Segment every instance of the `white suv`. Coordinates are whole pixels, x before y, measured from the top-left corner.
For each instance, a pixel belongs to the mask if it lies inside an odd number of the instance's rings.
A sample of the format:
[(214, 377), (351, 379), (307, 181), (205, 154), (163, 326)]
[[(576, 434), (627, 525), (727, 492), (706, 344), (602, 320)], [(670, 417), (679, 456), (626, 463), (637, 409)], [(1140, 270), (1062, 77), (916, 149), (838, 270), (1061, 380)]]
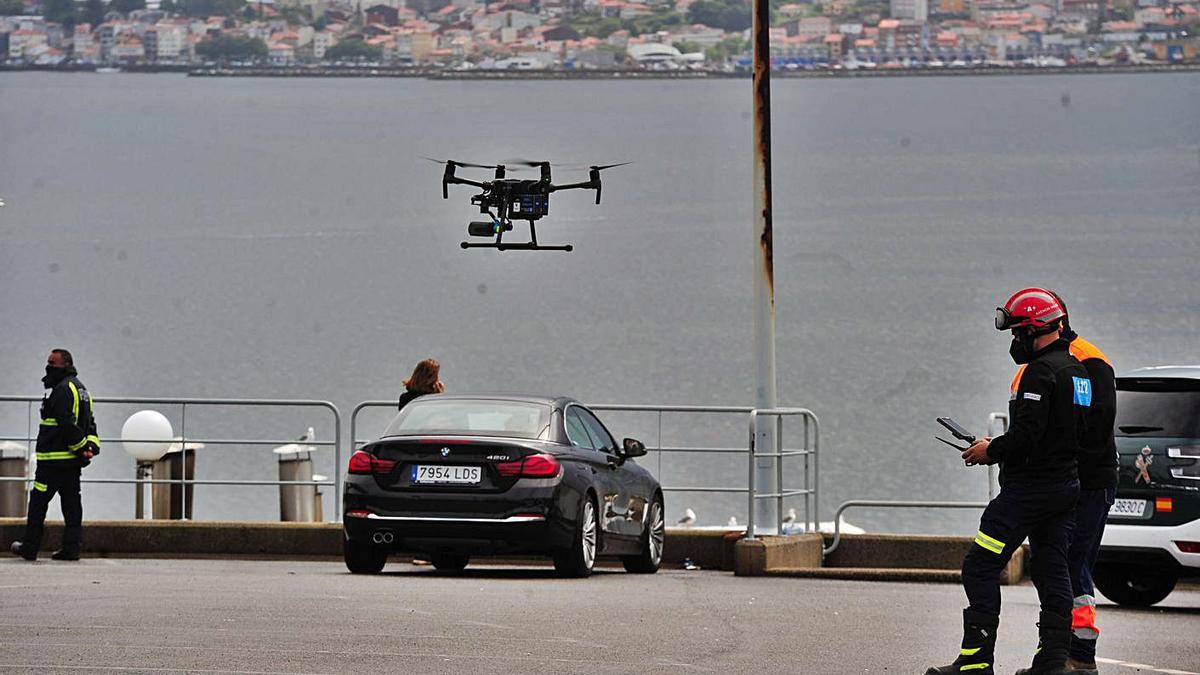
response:
[(1095, 586), (1109, 599), (1120, 604), (1150, 606), (1166, 598), (1181, 576), (1200, 576), (1200, 366), (1164, 366), (1136, 370), (1117, 378), (1116, 442), (1120, 458), (1120, 474), (1115, 504), (1111, 507), (1094, 575)]

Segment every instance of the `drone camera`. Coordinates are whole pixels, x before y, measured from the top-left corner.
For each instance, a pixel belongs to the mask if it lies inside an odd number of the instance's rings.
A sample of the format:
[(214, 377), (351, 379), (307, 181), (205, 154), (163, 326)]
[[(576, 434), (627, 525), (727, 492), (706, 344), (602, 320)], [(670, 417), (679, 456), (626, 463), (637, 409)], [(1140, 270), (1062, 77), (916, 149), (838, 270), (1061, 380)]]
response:
[[(494, 237), (502, 231), (502, 227), (500, 223), (496, 222), (480, 221), (474, 221), (469, 223), (468, 228), (468, 232), (469, 236), (478, 237)], [(503, 229), (512, 229), (510, 227)]]

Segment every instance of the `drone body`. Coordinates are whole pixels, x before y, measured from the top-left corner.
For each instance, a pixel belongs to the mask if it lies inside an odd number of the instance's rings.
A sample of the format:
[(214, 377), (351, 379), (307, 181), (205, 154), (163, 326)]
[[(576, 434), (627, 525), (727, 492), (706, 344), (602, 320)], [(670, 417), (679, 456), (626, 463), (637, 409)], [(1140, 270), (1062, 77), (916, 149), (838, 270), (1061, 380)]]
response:
[[(620, 165), (590, 166), (588, 181), (557, 185), (552, 182), (550, 161), (520, 161), (519, 165), (540, 168), (539, 179), (520, 179), (506, 178), (506, 165), (484, 165), (446, 160), (442, 183), (443, 199), (448, 198), (448, 185), (461, 184), (479, 188), (482, 192), (471, 197), (471, 204), (479, 206), (480, 212), (489, 216), (491, 221), (473, 222), (468, 225), (468, 236), (494, 238), (489, 242), (461, 242), (462, 249), (477, 248), (491, 248), (499, 250), (550, 250), (573, 251), (573, 245), (542, 245), (537, 242), (535, 221), (549, 214), (549, 195), (556, 191), (570, 189), (592, 189), (596, 191), (596, 204), (600, 204), (601, 188), (600, 171)], [(530, 235), (528, 242), (504, 242), (504, 235), (513, 229), (512, 220), (524, 220), (529, 223)], [(494, 169), (493, 180), (474, 180), (455, 175), (459, 167)]]

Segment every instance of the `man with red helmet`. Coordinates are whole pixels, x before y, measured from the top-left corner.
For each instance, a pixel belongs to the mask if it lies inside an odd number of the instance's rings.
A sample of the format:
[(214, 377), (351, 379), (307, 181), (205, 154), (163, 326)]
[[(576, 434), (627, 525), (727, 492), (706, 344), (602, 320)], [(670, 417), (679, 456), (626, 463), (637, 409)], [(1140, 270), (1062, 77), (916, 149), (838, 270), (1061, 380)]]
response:
[(961, 454), (967, 466), (1000, 463), (1000, 492), (984, 511), (974, 544), (964, 559), (962, 574), (969, 605), (964, 611), (964, 634), (958, 658), (950, 665), (928, 669), (927, 675), (994, 673), (994, 650), (1001, 606), (999, 578), (1016, 549), (1028, 538), (1034, 551), (1031, 561), (1032, 575), (1041, 603), (1038, 626), (1041, 645), (1030, 668), (1017, 673), (1065, 674), (1071, 640), (1072, 596), (1067, 561), (1074, 509), (1079, 493), (1077, 458), (1093, 390), (1086, 370), (1069, 352), (1068, 343), (1060, 335), (1065, 312), (1055, 295), (1041, 288), (1026, 288), (1014, 294), (997, 312), (995, 328), (1013, 332), (1010, 354), (1015, 362), (1025, 366), (1009, 402), (1010, 429), (998, 438), (979, 440)]

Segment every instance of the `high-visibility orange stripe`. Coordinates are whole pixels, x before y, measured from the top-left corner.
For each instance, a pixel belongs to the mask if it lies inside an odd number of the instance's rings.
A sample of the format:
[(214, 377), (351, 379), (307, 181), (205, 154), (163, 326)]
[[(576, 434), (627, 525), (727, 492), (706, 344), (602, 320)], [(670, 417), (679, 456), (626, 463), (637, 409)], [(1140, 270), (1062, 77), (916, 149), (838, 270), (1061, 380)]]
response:
[(1080, 337), (1076, 337), (1069, 345), (1069, 351), (1078, 361), (1082, 362), (1091, 359), (1099, 359), (1103, 361), (1111, 367), (1113, 365), (1110, 359), (1095, 345)]
[(1096, 618), (1096, 607), (1091, 605), (1075, 607), (1072, 611), (1072, 629), (1085, 629), (1093, 631), (1098, 636), (1100, 631), (1095, 624)]
[(1022, 364), (1014, 376), (1010, 388), (1010, 392), (1015, 395), (1018, 390), (1019, 384), (1022, 376), (1027, 366)]

